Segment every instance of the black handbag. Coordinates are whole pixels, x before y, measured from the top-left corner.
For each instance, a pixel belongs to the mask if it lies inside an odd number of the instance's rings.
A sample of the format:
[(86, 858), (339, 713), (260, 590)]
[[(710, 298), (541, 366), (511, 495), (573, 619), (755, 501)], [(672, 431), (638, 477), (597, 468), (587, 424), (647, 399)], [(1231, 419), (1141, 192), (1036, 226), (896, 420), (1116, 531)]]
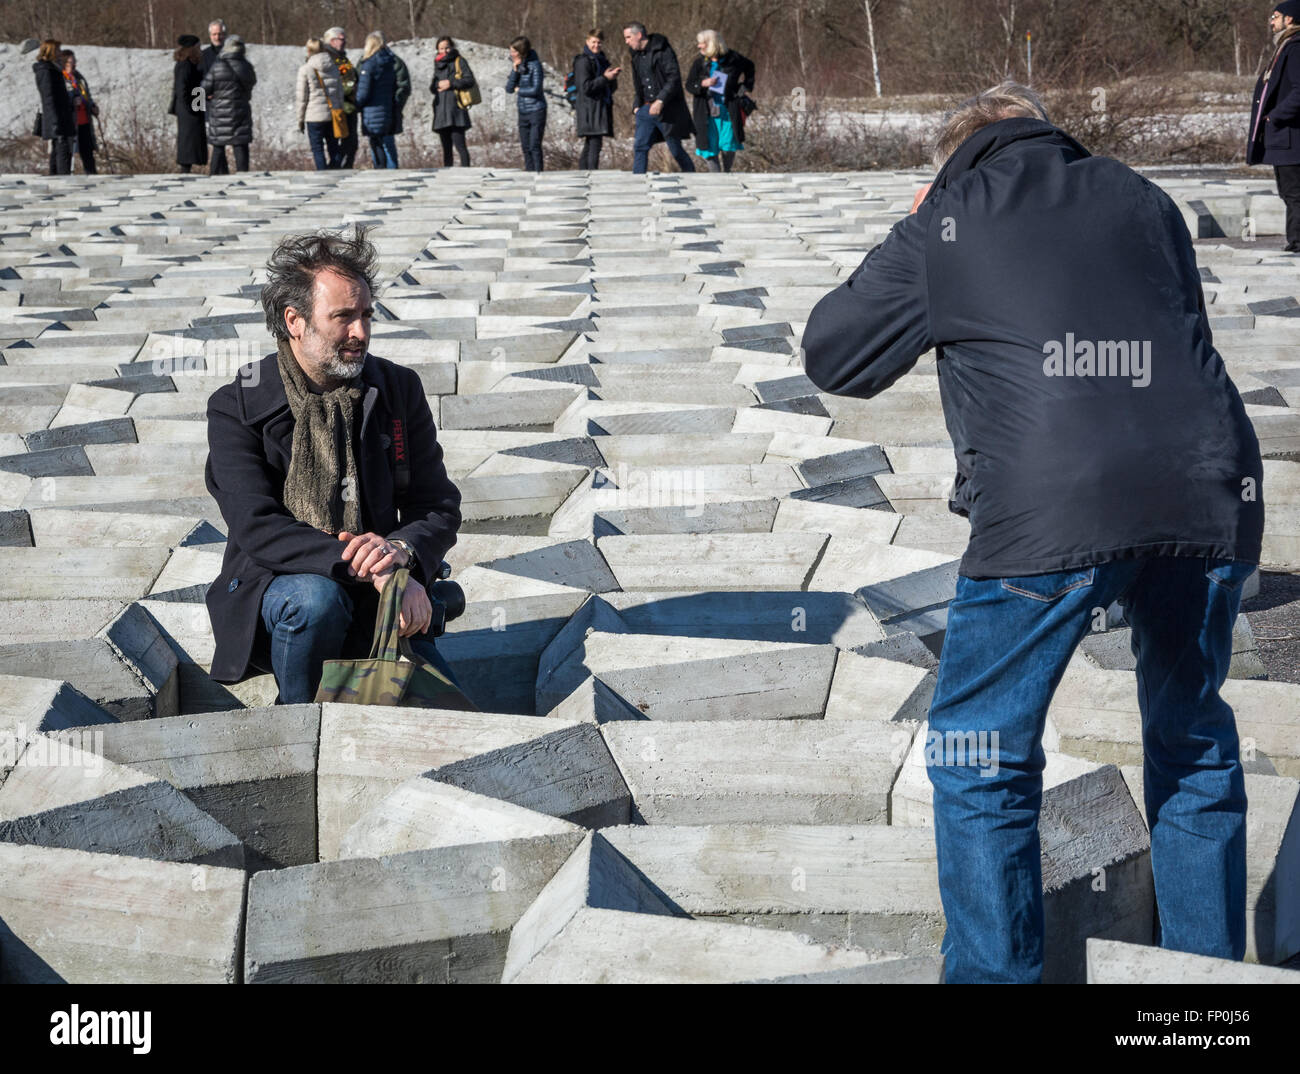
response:
[(32, 134), (39, 137), (43, 132), (43, 120), (42, 111), (38, 109), (35, 114), (33, 125)]

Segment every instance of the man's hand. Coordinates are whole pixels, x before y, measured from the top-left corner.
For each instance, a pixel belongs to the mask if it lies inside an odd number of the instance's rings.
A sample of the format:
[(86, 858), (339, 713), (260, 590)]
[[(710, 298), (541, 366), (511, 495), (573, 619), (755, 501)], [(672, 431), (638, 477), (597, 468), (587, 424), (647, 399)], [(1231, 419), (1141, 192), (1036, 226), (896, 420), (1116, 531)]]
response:
[(621, 66), (607, 68), (603, 74), (603, 77), (611, 81), (617, 77), (621, 71)]
[(426, 631), (430, 625), (432, 617), (432, 605), (425, 586), (412, 578), (403, 591), (399, 616), (399, 637), (408, 637)]
[(656, 116), (660, 115), (663, 109), (663, 102), (660, 100), (656, 100), (650, 104), (649, 111), (652, 116)]
[(344, 561), (350, 561), (349, 574), (363, 581), (375, 580), (377, 589), (382, 587), (377, 578), (406, 565), (409, 557), (403, 550), (391, 544), (386, 538), (372, 532), (356, 535), (343, 531), (338, 534), (338, 539), (347, 543), (341, 557)]
[(300, 133), (305, 133), (305, 121), (300, 120), (298, 124), (298, 129)]
[(919, 207), (931, 188), (932, 184), (928, 183), (919, 189), (914, 198), (909, 215), (916, 213)]
[(715, 83), (717, 79), (711, 76), (700, 80), (700, 85), (703, 87), (712, 87)]
[(438, 89), (442, 92), (451, 88), (451, 83), (449, 79), (444, 79), (438, 82)]

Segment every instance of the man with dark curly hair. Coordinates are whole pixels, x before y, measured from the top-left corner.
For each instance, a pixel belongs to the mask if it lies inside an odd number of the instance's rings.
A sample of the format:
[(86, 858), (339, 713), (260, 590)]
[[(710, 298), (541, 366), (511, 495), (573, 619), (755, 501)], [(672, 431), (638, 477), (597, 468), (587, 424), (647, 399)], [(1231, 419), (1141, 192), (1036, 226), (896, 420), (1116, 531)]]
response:
[(328, 232), (286, 237), (270, 257), (262, 302), (278, 351), (241, 371), (241, 377), (217, 390), (209, 399), (206, 483), (228, 526), (228, 538), (222, 571), (206, 597), (217, 645), (210, 674), (217, 682), (237, 682), (257, 671), (274, 671), (282, 703), (310, 702), (315, 697), (325, 660), (364, 653), (373, 629), (379, 593), (394, 570), (409, 568), (412, 581), (401, 598), (400, 632), (418, 653), (454, 680), (427, 633), (434, 618), (428, 590), (460, 527), (460, 493), (448, 478), (421, 379), (414, 371), (368, 353), (376, 253), (361, 226), (349, 238)]

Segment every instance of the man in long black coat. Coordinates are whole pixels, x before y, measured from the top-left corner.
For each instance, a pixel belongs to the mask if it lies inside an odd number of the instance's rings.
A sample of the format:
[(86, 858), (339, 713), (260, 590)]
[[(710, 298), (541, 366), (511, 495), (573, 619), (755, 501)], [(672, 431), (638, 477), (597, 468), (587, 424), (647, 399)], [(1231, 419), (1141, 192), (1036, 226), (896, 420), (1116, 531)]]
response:
[(1094, 156), (1050, 123), (1031, 91), (1006, 83), (959, 108), (941, 134), (936, 159), (947, 158), (932, 186), (848, 280), (814, 307), (803, 338), (807, 376), (824, 391), (868, 399), (891, 386), (929, 350), (935, 353), (940, 396), (958, 465), (949, 508), (970, 518), (970, 536), (950, 606), (925, 746), (934, 804), (939, 883), (948, 928), (942, 947), (949, 982), (1035, 982), (1043, 972), (1043, 914), (1038, 826), (1045, 758), (1041, 744), (1048, 705), (1077, 644), (1089, 629), (1105, 629), (1107, 607), (1121, 600), (1132, 632), (1146, 761), (1144, 789), (1162, 947), (1238, 960), (1245, 952), (1245, 792), (1233, 712), (1219, 694), (1232, 654), (1232, 633), (1244, 584), (1259, 561), (1263, 525), (1262, 464), (1256, 435), (1212, 341), (1192, 243), (1177, 206), (1161, 189), (1116, 161)]
[(643, 24), (630, 22), (624, 29), (624, 39), (630, 49), (635, 91), (634, 98), (635, 129), (633, 174), (644, 174), (647, 169), (649, 150), (661, 141), (666, 143), (669, 151), (683, 172), (693, 172), (696, 168), (680, 141), (693, 136), (694, 128), (686, 103), (678, 60), (668, 40), (661, 34), (648, 34)]
[(227, 35), (227, 27), (223, 20), (218, 19), (212, 21), (208, 28), (210, 44), (202, 47), (201, 52), (203, 74), (206, 75), (221, 52)]
[(427, 590), (460, 525), (460, 493), (448, 478), (422, 383), (416, 372), (368, 353), (375, 254), (361, 227), (351, 240), (327, 233), (285, 238), (272, 256), (262, 302), (279, 349), (212, 394), (207, 411), (209, 447), (205, 481), (227, 524), (228, 538), (222, 570), (206, 597), (216, 643), (210, 675), (218, 682), (236, 682), (258, 671), (274, 670), (283, 703), (313, 700), (325, 660), (366, 653), (373, 630), (379, 592), (392, 571), (407, 566), (413, 580), (403, 593), (401, 631), (423, 658), (448, 671), (427, 633), (433, 619)]
[(1300, 0), (1282, 0), (1270, 16), (1270, 27), (1274, 35), (1274, 47), (1269, 63), (1257, 81), (1251, 111), (1251, 126), (1247, 149), (1247, 164), (1273, 164), (1278, 190), (1286, 206), (1286, 251), (1300, 254)]

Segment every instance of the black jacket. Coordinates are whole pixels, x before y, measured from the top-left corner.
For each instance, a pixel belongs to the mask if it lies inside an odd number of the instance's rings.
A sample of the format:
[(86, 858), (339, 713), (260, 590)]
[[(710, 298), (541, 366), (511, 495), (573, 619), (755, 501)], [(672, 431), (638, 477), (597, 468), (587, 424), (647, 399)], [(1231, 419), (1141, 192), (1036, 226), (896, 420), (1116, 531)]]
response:
[(222, 50), (211, 44), (201, 47), (202, 65), (202, 72), (205, 76)]
[[(731, 123), (739, 139), (743, 139), (745, 117), (739, 103), (742, 95), (753, 90), (755, 74), (754, 63), (734, 50), (729, 50), (717, 59), (720, 70), (727, 75), (724, 97)], [(701, 86), (701, 81), (708, 76), (712, 61), (699, 55), (692, 65), (686, 81), (686, 91), (693, 96), (692, 118), (697, 141), (708, 143), (709, 99), (711, 88)]]
[[(455, 50), (451, 50), (441, 62), (435, 60), (434, 74), (430, 84), (430, 90), (434, 95), (434, 113), (432, 125), (434, 130), (451, 129), (468, 129), (472, 126), (469, 110), (460, 106), (455, 90), (467, 90), (475, 84), (474, 75), (467, 61)], [(436, 85), (443, 80), (451, 81), (451, 89), (439, 91)], [(455, 72), (459, 63), (460, 78)]]
[[(846, 282), (816, 304), (803, 335), (807, 376), (828, 393), (870, 398), (891, 385), (934, 347), (941, 399), (958, 469), (949, 509), (970, 517), (971, 537), (960, 570), (971, 577), (1005, 577), (1059, 571), (1125, 558), (1180, 555), (1259, 561), (1263, 522), (1262, 467), (1257, 438), (1211, 338), (1192, 242), (1176, 204), (1159, 188), (1115, 160), (1091, 156), (1076, 141), (1045, 122), (1017, 117), (991, 124), (969, 137), (945, 165), (918, 211), (899, 222)], [(1119, 344), (1131, 355), (1124, 376)]]
[(51, 61), (36, 61), (32, 66), (39, 95), (42, 118), (41, 137), (47, 140), (78, 135), (73, 104), (61, 68)]
[(245, 59), (243, 46), (238, 44), (233, 52), (226, 48), (214, 62), (202, 80), (206, 101), (207, 138), (210, 145), (217, 146), (233, 146), (248, 145), (252, 142), (253, 126), (251, 94), (257, 79), (253, 66)]
[(1262, 72), (1255, 88), (1251, 110), (1251, 127), (1248, 135), (1247, 164), (1292, 165), (1300, 164), (1300, 34), (1295, 34), (1283, 45), (1268, 82), (1264, 82)]
[(613, 116), (612, 103), (613, 95), (617, 90), (617, 78), (610, 80), (605, 78), (601, 72), (609, 66), (608, 58), (602, 64), (596, 55), (585, 49), (575, 57), (573, 66), (574, 82), (577, 92), (575, 107), (576, 135), (581, 136), (613, 136)]
[[(264, 591), (276, 574), (318, 573), (350, 585), (357, 615), (372, 615), (378, 598), (372, 585), (349, 578), (339, 539), (294, 519), (284, 507), (282, 495), (290, 457), (294, 424), (274, 353), (213, 393), (207, 409), (209, 449), (205, 481), (227, 524), (228, 540), (222, 570), (206, 596), (216, 642), (211, 675), (218, 682), (236, 682), (249, 675)], [(358, 468), (363, 522), (366, 530), (409, 542), (418, 557), (412, 575), (426, 584), (455, 539), (460, 522), (460, 494), (446, 474), (431, 412), (416, 372), (368, 354), (361, 376), (364, 389)], [(397, 491), (399, 449), (409, 461), (409, 488)]]
[(630, 52), (635, 87), (634, 108), (639, 108), (656, 100), (663, 100), (663, 108), (658, 118), (660, 123), (668, 126), (666, 133), (677, 139), (684, 139), (693, 136), (693, 125), (686, 104), (678, 60), (669, 42), (661, 33), (649, 34), (646, 46), (643, 50)]
[(202, 67), (187, 60), (179, 60), (174, 65), (173, 100), (168, 112), (177, 117), (177, 141), (176, 160), (178, 164), (205, 165), (208, 161), (205, 118), (200, 96), (194, 91), (201, 87), (204, 73)]

